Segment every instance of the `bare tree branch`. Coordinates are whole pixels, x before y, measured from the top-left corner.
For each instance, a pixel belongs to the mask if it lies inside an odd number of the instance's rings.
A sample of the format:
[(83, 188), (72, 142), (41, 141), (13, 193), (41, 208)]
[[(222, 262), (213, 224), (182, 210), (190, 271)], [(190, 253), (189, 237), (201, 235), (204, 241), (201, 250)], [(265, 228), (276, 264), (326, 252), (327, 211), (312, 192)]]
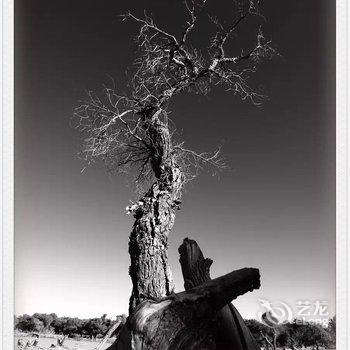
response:
[(129, 83), (129, 92), (125, 95), (119, 94), (115, 88), (105, 88), (103, 96), (99, 97), (92, 93), (88, 93), (88, 99), (75, 109), (74, 116), (78, 129), (87, 135), (81, 154), (88, 164), (101, 157), (111, 171), (134, 172), (136, 182), (141, 182), (152, 174), (157, 178), (164, 177), (164, 170), (170, 165), (179, 168), (183, 174), (184, 182), (195, 177), (202, 168), (209, 167), (214, 173), (226, 167), (219, 151), (198, 153), (183, 146), (184, 142), (176, 142), (173, 122), (169, 122), (169, 108), (174, 96), (186, 92), (193, 92), (206, 95), (214, 85), (221, 85), (226, 90), (238, 95), (243, 100), (248, 100), (259, 106), (266, 97), (253, 89), (248, 82), (263, 60), (270, 59), (276, 54), (269, 41), (264, 36), (260, 28), (257, 33), (256, 40), (248, 51), (241, 50), (241, 54), (236, 56), (227, 56), (225, 49), (234, 31), (250, 18), (259, 17), (258, 1), (248, 0), (245, 7), (240, 6), (236, 17), (226, 29), (216, 17), (209, 17), (218, 30), (212, 39), (210, 47), (205, 54), (191, 43), (189, 36), (198, 24), (199, 8), (203, 8), (207, 1), (185, 0), (184, 4), (188, 19), (180, 38), (158, 26), (145, 11), (142, 19), (129, 12), (122, 16), (122, 20), (131, 20), (140, 26), (136, 40), (139, 51), (134, 63), (134, 71)]

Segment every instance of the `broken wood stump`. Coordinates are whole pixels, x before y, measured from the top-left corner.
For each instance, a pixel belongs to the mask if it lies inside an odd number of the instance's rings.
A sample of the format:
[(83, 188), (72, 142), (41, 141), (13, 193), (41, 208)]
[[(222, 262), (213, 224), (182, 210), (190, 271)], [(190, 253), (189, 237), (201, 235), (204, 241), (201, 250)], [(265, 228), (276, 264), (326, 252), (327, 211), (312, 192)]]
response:
[(185, 239), (179, 249), (180, 255), (180, 261), (185, 283), (185, 291), (155, 300), (146, 300), (138, 305), (121, 330), (117, 340), (108, 350), (208, 350), (216, 349), (229, 350), (258, 350), (259, 348), (238, 312), (229, 302), (241, 295), (260, 287), (260, 279), (259, 270), (254, 268), (243, 268), (211, 280), (209, 271), (212, 260), (204, 258), (202, 252), (195, 241)]
[[(216, 346), (216, 349), (229, 350), (261, 350), (255, 340), (238, 311), (230, 302), (217, 313), (213, 323), (214, 325), (212, 331)], [(186, 238), (179, 248), (181, 268), (184, 279), (184, 286), (186, 291), (211, 279), (210, 276), (210, 267), (213, 261), (208, 258), (204, 258), (203, 254), (196, 241)], [(260, 288), (260, 280), (256, 287)]]

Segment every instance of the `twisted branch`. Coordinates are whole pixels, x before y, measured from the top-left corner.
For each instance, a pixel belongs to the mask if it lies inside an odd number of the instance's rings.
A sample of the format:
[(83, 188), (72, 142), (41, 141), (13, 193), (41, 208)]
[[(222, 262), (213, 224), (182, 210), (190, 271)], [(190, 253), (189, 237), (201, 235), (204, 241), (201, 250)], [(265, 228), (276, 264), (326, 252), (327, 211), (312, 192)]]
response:
[[(105, 88), (104, 94), (101, 98), (92, 93), (87, 94), (89, 98), (75, 109), (74, 114), (77, 128), (87, 135), (82, 152), (83, 157), (89, 164), (98, 158), (102, 158), (106, 163), (109, 170), (136, 173), (136, 181), (140, 182), (158, 172), (154, 167), (157, 162), (159, 170), (166, 162), (180, 169), (184, 175), (184, 181), (188, 181), (197, 175), (202, 168), (209, 167), (215, 173), (226, 167), (218, 149), (213, 152), (198, 152), (185, 148), (183, 142), (174, 141), (177, 136), (173, 124), (169, 122), (169, 106), (175, 95), (186, 92), (208, 94), (212, 86), (221, 85), (224, 89), (240, 96), (242, 100), (249, 100), (256, 105), (260, 105), (265, 97), (253, 89), (248, 82), (250, 76), (256, 72), (259, 65), (264, 59), (271, 59), (276, 53), (269, 40), (265, 38), (260, 28), (257, 33), (256, 41), (246, 53), (242, 50), (239, 56), (227, 56), (225, 49), (233, 32), (245, 21), (256, 16), (260, 16), (256, 1), (249, 0), (245, 9), (241, 8), (230, 26), (226, 28), (215, 18), (210, 17), (218, 30), (211, 41), (208, 51), (205, 55), (190, 42), (190, 34), (198, 24), (199, 8), (204, 8), (206, 1), (184, 0), (186, 13), (189, 17), (180, 38), (157, 25), (145, 11), (142, 19), (129, 12), (122, 16), (122, 21), (131, 20), (140, 26), (136, 40), (139, 51), (134, 63), (134, 72), (131, 77), (128, 94), (122, 95), (110, 88)], [(165, 143), (159, 141), (162, 137), (169, 138)], [(155, 129), (164, 136), (155, 136)]]

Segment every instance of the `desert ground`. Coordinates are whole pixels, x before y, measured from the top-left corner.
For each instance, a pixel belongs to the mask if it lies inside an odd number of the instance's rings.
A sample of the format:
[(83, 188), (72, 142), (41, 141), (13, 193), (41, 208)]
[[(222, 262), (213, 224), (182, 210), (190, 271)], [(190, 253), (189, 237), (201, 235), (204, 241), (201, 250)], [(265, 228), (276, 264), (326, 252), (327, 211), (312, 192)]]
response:
[[(32, 346), (22, 347), (18, 346), (18, 340), (21, 339), (26, 343), (31, 342), (36, 338), (28, 336), (15, 336), (15, 350), (21, 350), (25, 349), (36, 350), (50, 349), (50, 350), (54, 349), (59, 350), (92, 350), (96, 348), (100, 343), (101, 339), (95, 341), (87, 340), (76, 340), (68, 338), (64, 341), (63, 347), (57, 346), (56, 338), (54, 336), (50, 337), (40, 337), (37, 346)], [(107, 349), (111, 344), (111, 340), (109, 340), (102, 348), (101, 350)], [(51, 347), (53, 343), (56, 347)]]
[[(18, 346), (18, 340), (22, 338), (25, 342), (29, 341), (33, 341), (35, 338), (27, 336), (15, 336), (15, 350), (31, 349), (32, 350), (54, 350), (52, 349), (61, 350), (94, 350), (98, 345), (101, 341), (101, 339), (95, 341), (85, 340), (80, 340), (68, 339), (64, 342), (64, 346), (62, 347), (56, 345), (56, 340), (54, 336), (50, 337), (42, 337), (40, 338), (37, 346), (33, 347), (33, 346), (22, 348)], [(109, 340), (102, 348), (101, 350), (106, 350), (113, 340)], [(325, 349), (320, 346), (320, 350), (337, 350), (335, 349)], [(309, 347), (307, 348), (303, 348), (303, 350), (311, 350), (314, 348)], [(56, 347), (50, 347), (53, 343)], [(277, 348), (277, 350), (281, 350), (283, 348)], [(288, 350), (290, 349), (285, 348), (283, 350)]]

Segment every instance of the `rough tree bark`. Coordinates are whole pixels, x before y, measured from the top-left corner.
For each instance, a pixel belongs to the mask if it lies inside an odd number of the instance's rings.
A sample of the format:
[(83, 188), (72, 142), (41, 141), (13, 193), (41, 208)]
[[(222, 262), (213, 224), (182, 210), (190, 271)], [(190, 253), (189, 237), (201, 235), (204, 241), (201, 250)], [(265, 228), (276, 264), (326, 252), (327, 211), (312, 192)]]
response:
[(157, 112), (148, 117), (154, 119), (148, 130), (152, 144), (151, 162), (156, 181), (145, 195), (139, 200), (138, 205), (134, 212), (135, 221), (129, 243), (129, 252), (131, 260), (131, 264), (129, 272), (133, 283), (133, 287), (129, 305), (129, 315), (135, 308), (143, 300), (163, 297), (172, 293), (173, 287), (167, 252), (168, 244), (168, 235), (174, 224), (175, 216), (175, 210), (179, 208), (182, 184), (182, 175), (172, 156), (172, 146), (168, 128), (157, 118)]
[[(210, 259), (193, 259), (194, 255), (189, 254), (186, 258), (182, 255), (182, 265), (186, 284), (192, 288), (185, 291), (156, 300), (145, 300), (138, 305), (128, 319), (121, 331), (118, 339), (108, 350), (201, 350), (205, 349), (210, 350), (218, 349), (233, 350), (257, 350), (250, 332), (245, 326), (237, 311), (227, 306), (230, 301), (247, 292), (260, 287), (260, 277), (258, 269), (248, 268), (237, 270), (213, 280), (207, 280), (198, 286), (194, 286), (194, 281), (200, 282), (202, 276), (209, 276)], [(218, 327), (217, 323), (221, 316), (221, 324), (228, 333), (221, 339), (222, 334), (217, 333)], [(228, 316), (226, 311), (221, 311), (226, 305), (233, 317)], [(199, 249), (195, 253), (198, 257), (203, 257)], [(185, 268), (184, 261), (190, 262)], [(199, 265), (199, 272), (195, 271)], [(233, 323), (230, 328), (229, 323)]]

